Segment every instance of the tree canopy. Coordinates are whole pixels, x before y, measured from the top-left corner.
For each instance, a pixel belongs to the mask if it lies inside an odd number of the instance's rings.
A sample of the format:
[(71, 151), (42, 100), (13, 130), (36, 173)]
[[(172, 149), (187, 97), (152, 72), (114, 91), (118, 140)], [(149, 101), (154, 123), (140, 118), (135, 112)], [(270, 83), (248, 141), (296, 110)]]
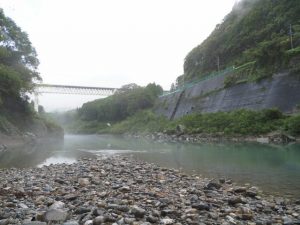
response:
[[(255, 62), (255, 68), (254, 72), (270, 73), (271, 74), (280, 70), (289, 68), (291, 59), (300, 53), (300, 5), (298, 0), (242, 0), (235, 4), (232, 10), (224, 19), (220, 24), (216, 25), (215, 29), (203, 43), (196, 47), (186, 56), (184, 64), (184, 80), (188, 81), (200, 78), (215, 71), (220, 70), (233, 66), (239, 66), (249, 62)], [(297, 51), (289, 52), (290, 48), (298, 49)], [(291, 47), (291, 36), (293, 42)]]
[(33, 81), (41, 79), (37, 70), (39, 63), (36, 52), (28, 38), (28, 35), (17, 26), (14, 21), (7, 17), (5, 15), (2, 9), (0, 9), (0, 109), (10, 109), (8, 108), (19, 106), (23, 108), (28, 105), (26, 93), (32, 91), (33, 87)]
[(137, 112), (152, 107), (158, 95), (162, 94), (162, 90), (161, 86), (152, 83), (144, 87), (140, 87), (135, 84), (124, 85), (118, 92), (113, 95), (103, 99), (99, 99), (91, 102), (85, 103), (78, 111), (79, 116), (81, 120), (89, 121), (96, 120), (100, 122), (108, 122), (119, 121), (133, 115)]

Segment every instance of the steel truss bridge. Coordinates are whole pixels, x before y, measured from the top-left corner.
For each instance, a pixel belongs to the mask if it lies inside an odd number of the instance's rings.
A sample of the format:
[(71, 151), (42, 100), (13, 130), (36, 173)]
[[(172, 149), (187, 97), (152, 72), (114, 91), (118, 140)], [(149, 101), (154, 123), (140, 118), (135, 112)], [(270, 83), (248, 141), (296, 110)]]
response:
[(62, 85), (42, 84), (36, 84), (34, 91), (35, 95), (46, 93), (55, 94), (65, 94), (84, 95), (92, 95), (109, 96), (113, 94), (118, 90), (120, 89), (116, 88), (98, 87), (75, 86), (67, 85)]
[(63, 94), (82, 95), (89, 95), (108, 96), (113, 95), (116, 91), (121, 89), (116, 88), (98, 87), (75, 86), (67, 85), (63, 85), (43, 84), (35, 84), (34, 93), (34, 106), (36, 111), (38, 111), (39, 101), (39, 97), (38, 99), (39, 94), (44, 94), (42, 93), (51, 94)]

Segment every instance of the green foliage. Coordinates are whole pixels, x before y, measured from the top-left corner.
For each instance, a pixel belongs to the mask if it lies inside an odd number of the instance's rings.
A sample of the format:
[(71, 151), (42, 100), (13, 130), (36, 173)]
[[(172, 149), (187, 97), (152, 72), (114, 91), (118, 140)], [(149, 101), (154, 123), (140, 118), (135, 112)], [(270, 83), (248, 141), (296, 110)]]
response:
[(281, 112), (275, 109), (271, 109), (259, 111), (259, 112), (242, 109), (230, 112), (222, 112), (203, 114), (194, 114), (185, 116), (179, 119), (176, 123), (185, 125), (189, 132), (194, 133), (212, 133), (223, 132), (230, 135), (233, 134), (251, 135), (264, 134), (276, 130), (281, 123), (281, 119), (283, 119), (283, 116)]
[(177, 128), (180, 124), (184, 126), (184, 132), (188, 134), (197, 134), (201, 133), (208, 134), (221, 134), (230, 136), (235, 135), (261, 135), (276, 131), (284, 131), (292, 135), (300, 135), (300, 115), (294, 116), (289, 116), (283, 115), (278, 109), (266, 109), (259, 111), (241, 109), (236, 111), (226, 112), (222, 112), (199, 114), (192, 114), (184, 116), (176, 120), (170, 121), (164, 117), (158, 116), (150, 110), (141, 110), (121, 121), (116, 121), (112, 124), (96, 121), (87, 121), (77, 120), (66, 128), (73, 133), (105, 133), (118, 134), (131, 133), (135, 134), (159, 132), (164, 132), (168, 134), (177, 134)]
[(164, 130), (167, 125), (170, 122), (164, 117), (159, 117), (157, 116), (152, 112), (148, 110), (143, 110), (145, 111), (141, 111), (137, 112), (134, 116), (129, 117), (129, 118), (114, 125), (110, 128), (105, 130), (107, 132), (116, 134), (131, 133), (148, 133), (160, 131)]
[(293, 135), (298, 135), (299, 137), (300, 133), (300, 115), (296, 115), (298, 116), (294, 116), (289, 118), (285, 121), (285, 130), (289, 132), (289, 133)]
[(33, 90), (34, 84), (33, 82), (41, 79), (37, 71), (37, 67), (39, 63), (35, 49), (32, 47), (30, 42), (26, 33), (21, 30), (11, 19), (5, 16), (2, 9), (0, 9), (0, 131), (10, 135), (16, 135), (20, 134), (20, 131), (27, 131), (33, 129), (35, 127), (46, 127), (49, 134), (57, 135), (61, 136), (63, 133), (63, 129), (51, 121), (43, 117), (38, 117), (30, 103), (29, 105), (27, 94)]
[(104, 99), (96, 100), (92, 102), (86, 103), (78, 110), (78, 114), (81, 120), (86, 121), (111, 122), (124, 120), (126, 118), (135, 114), (136, 112), (153, 107), (155, 101), (158, 96), (162, 93), (162, 89), (159, 85), (153, 84), (149, 84), (145, 87), (140, 87), (131, 84), (131, 85), (124, 87), (117, 93)]
[(13, 114), (25, 114), (29, 117), (33, 113), (29, 105), (28, 100), (27, 93), (33, 90), (33, 81), (41, 79), (37, 71), (38, 62), (37, 55), (28, 38), (27, 34), (20, 29), (11, 19), (5, 16), (2, 9), (0, 9), (0, 100), (0, 112), (10, 115)]
[[(278, 71), (289, 68), (289, 61), (298, 54), (298, 49), (300, 45), (300, 5), (298, 0), (242, 0), (235, 5), (230, 13), (225, 17), (222, 23), (217, 25), (215, 29), (207, 39), (200, 45), (195, 48), (186, 56), (184, 64), (184, 80), (189, 81), (202, 77), (217, 70), (217, 62), (219, 58), (220, 70), (234, 65), (238, 66), (252, 61), (256, 61), (255, 66), (251, 73), (246, 73), (251, 77), (246, 80), (255, 80), (260, 79), (265, 76), (269, 76)], [(292, 26), (294, 50), (291, 50), (289, 31), (290, 23)], [(227, 85), (231, 85), (228, 80)]]

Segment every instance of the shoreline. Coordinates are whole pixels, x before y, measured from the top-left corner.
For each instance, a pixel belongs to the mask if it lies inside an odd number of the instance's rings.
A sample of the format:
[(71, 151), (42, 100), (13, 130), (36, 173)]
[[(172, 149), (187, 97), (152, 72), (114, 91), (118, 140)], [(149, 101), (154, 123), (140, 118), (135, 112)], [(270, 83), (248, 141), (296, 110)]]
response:
[(296, 143), (300, 143), (300, 137), (293, 137), (285, 134), (279, 133), (273, 133), (266, 135), (260, 135), (256, 136), (252, 135), (243, 135), (227, 136), (223, 134), (188, 134), (182, 133), (172, 134), (168, 134), (161, 132), (157, 132), (149, 134), (124, 134), (125, 137), (134, 138), (144, 138), (149, 139), (155, 141), (178, 142), (193, 143), (217, 143), (226, 142), (241, 143), (245, 142), (267, 144), (283, 145)]
[(127, 156), (114, 155), (97, 158), (84, 158), (73, 164), (59, 164), (47, 166), (40, 168), (18, 169), (6, 169), (0, 170), (0, 209), (0, 224), (11, 224), (44, 225), (48, 223), (56, 223), (70, 225), (126, 224), (245, 224), (298, 224), (300, 220), (300, 200), (291, 200), (264, 194), (255, 187), (245, 186), (237, 186), (230, 181), (225, 179), (213, 180), (183, 173), (177, 170), (164, 168)]
[(0, 133), (0, 152), (5, 152), (5, 151), (13, 149), (22, 147), (23, 146), (33, 146), (39, 143), (47, 142), (55, 140), (63, 140), (63, 138), (58, 136), (57, 137), (50, 135), (39, 137), (33, 134), (33, 133), (28, 132), (22, 135), (15, 135), (11, 136)]

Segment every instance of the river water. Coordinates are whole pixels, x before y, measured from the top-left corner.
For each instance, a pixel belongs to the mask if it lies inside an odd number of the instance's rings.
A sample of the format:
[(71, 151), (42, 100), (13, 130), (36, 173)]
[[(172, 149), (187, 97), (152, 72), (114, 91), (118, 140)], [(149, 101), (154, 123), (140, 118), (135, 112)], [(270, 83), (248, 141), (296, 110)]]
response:
[(65, 135), (65, 140), (60, 142), (54, 141), (10, 150), (0, 153), (0, 168), (6, 168), (15, 167), (19, 168), (32, 167), (38, 167), (55, 163), (74, 163), (79, 157), (94, 157), (98, 155), (109, 154), (129, 154), (139, 159), (157, 164), (164, 167), (176, 168), (188, 173), (197, 174), (200, 176), (212, 178), (223, 178), (231, 179), (235, 182), (242, 185), (246, 183), (257, 186), (264, 191), (276, 195), (282, 195), (293, 198), (300, 198), (300, 145), (296, 144), (285, 146), (274, 146), (262, 144), (250, 143), (195, 144), (177, 143), (159, 143), (141, 139), (126, 139), (118, 136), (102, 135)]

